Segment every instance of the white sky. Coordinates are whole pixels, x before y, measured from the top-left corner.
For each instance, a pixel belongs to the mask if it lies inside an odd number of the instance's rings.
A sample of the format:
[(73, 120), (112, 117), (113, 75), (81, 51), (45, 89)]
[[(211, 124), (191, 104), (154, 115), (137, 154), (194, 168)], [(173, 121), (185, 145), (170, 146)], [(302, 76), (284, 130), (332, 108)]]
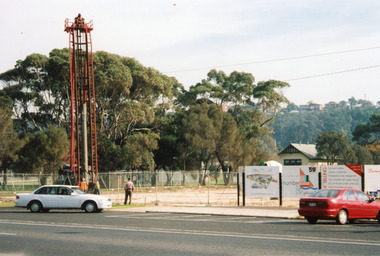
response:
[[(380, 1), (373, 0), (197, 0), (65, 0), (0, 0), (0, 74), (14, 67), (16, 61), (34, 53), (48, 54), (52, 49), (68, 47), (68, 35), (64, 30), (64, 21), (67, 17), (71, 22), (80, 12), (87, 22), (93, 19), (94, 27), (92, 34), (94, 51), (101, 50), (127, 57), (133, 57), (145, 66), (152, 67), (167, 75), (175, 77), (187, 88), (206, 78), (209, 70), (214, 67), (228, 74), (234, 70), (252, 73), (257, 82), (271, 79), (288, 81), (291, 87), (283, 91), (289, 100), (297, 104), (304, 104), (311, 100), (324, 104), (330, 101), (346, 100), (351, 97), (370, 100), (374, 103), (380, 100), (380, 93), (376, 93), (380, 85)], [(292, 79), (356, 69), (360, 70), (298, 80)], [(293, 57), (322, 54), (343, 51), (351, 51), (346, 53), (334, 54), (295, 59)], [(289, 59), (285, 61), (259, 62), (268, 60)], [(352, 51), (365, 48), (373, 48), (368, 50)], [(244, 65), (234, 64), (251, 63)], [(361, 69), (375, 66), (379, 67)]]

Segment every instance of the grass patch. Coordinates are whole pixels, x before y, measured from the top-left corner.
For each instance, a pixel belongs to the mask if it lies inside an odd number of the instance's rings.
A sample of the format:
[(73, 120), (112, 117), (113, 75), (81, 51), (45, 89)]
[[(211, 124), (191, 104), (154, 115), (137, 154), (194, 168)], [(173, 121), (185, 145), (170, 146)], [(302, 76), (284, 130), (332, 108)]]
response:
[(15, 203), (13, 202), (1, 202), (0, 205), (0, 207), (14, 207), (15, 205)]

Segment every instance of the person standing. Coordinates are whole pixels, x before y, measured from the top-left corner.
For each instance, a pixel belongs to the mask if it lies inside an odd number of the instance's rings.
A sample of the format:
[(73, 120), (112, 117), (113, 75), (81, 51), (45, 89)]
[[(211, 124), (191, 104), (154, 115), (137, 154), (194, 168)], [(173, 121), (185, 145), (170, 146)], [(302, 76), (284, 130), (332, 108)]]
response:
[(128, 196), (129, 198), (129, 204), (131, 204), (132, 195), (132, 191), (133, 192), (135, 188), (133, 182), (132, 183), (131, 178), (128, 178), (128, 180), (124, 187), (125, 193), (125, 197), (124, 204), (125, 206), (128, 200)]
[(80, 182), (79, 189), (84, 192), (87, 192), (88, 188), (88, 186), (84, 177), (82, 180), (82, 182)]
[(95, 189), (94, 193), (98, 195), (100, 195), (100, 185), (98, 180), (95, 185)]

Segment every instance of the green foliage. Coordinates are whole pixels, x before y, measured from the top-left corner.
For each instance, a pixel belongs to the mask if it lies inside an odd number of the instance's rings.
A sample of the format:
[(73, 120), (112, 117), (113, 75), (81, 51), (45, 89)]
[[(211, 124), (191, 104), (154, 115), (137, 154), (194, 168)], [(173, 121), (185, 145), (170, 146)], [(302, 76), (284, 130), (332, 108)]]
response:
[[(281, 89), (290, 85), (284, 82), (272, 80), (255, 84), (252, 74), (235, 71), (228, 75), (221, 71), (212, 70), (208, 73), (207, 78), (186, 91), (176, 79), (162, 74), (153, 68), (145, 67), (134, 59), (101, 51), (94, 53), (94, 74), (96, 95), (99, 168), (103, 171), (119, 170), (123, 168), (149, 170), (156, 168), (193, 168), (195, 162), (197, 166), (217, 160), (222, 170), (236, 170), (237, 166), (272, 158), (275, 151), (273, 141), (269, 136), (270, 130), (267, 125), (271, 123), (283, 104), (288, 100), (280, 93)], [(24, 139), (18, 166), (33, 171), (51, 172), (64, 156), (68, 154), (67, 145), (69, 139), (62, 134), (64, 128), (68, 133), (70, 125), (70, 74), (69, 49), (52, 49), (48, 57), (40, 54), (32, 54), (17, 62), (14, 68), (0, 75), (0, 80), (7, 85), (0, 92), (0, 106), (7, 101), (14, 115), (13, 126)]]
[(152, 133), (135, 133), (127, 138), (127, 142), (123, 147), (124, 154), (125, 158), (126, 166), (127, 169), (133, 169), (148, 170), (152, 171), (155, 167), (154, 156), (153, 151), (159, 148), (157, 142), (159, 138), (158, 134)]
[[(185, 156), (190, 156), (189, 152), (196, 152), (199, 161), (207, 164), (215, 156), (218, 160), (223, 171), (228, 169), (226, 163), (234, 170), (240, 165), (273, 158), (276, 151), (273, 140), (267, 135), (271, 132), (267, 125), (271, 123), (281, 108), (281, 104), (289, 102), (279, 91), (290, 84), (273, 80), (254, 84), (254, 78), (251, 74), (235, 71), (228, 75), (221, 71), (211, 70), (208, 74), (207, 80), (203, 80), (178, 97), (177, 104), (190, 108), (189, 112), (183, 120), (184, 143), (191, 146), (181, 146)], [(224, 118), (212, 116), (209, 111), (210, 107), (205, 110), (207, 105), (218, 106), (220, 114), (222, 109), (229, 109)], [(214, 120), (213, 124), (209, 119)], [(217, 124), (215, 120), (220, 120)]]
[(69, 142), (67, 136), (67, 134), (64, 129), (55, 127), (56, 126), (51, 126), (44, 131), (33, 134), (28, 134), (25, 138), (25, 145), (21, 148), (20, 153), (20, 159), (18, 165), (19, 168), (29, 172), (39, 172), (45, 174), (49, 174), (54, 172), (62, 163), (63, 158), (68, 155), (69, 149)]
[(366, 147), (361, 146), (357, 144), (353, 146), (353, 149), (357, 158), (357, 160), (356, 164), (363, 165), (369, 165), (374, 164), (374, 161), (373, 156), (370, 150)]
[(380, 114), (375, 114), (371, 115), (369, 119), (370, 122), (366, 123), (362, 123), (356, 126), (352, 134), (353, 134), (353, 140), (357, 142), (362, 145), (367, 145), (372, 143), (380, 139)]
[(123, 156), (121, 146), (117, 144), (112, 140), (107, 137), (105, 133), (100, 133), (97, 140), (98, 144), (98, 157), (100, 161), (98, 161), (98, 165), (99, 171), (103, 171), (103, 172), (122, 169), (124, 166)]
[[(358, 135), (352, 134), (354, 130), (360, 123), (367, 122), (372, 114), (380, 112), (378, 108), (373, 107), (359, 108), (351, 109), (347, 107), (336, 109), (317, 111), (291, 112), (288, 109), (280, 114), (276, 116), (274, 124), (271, 126), (274, 132), (273, 137), (276, 140), (277, 146), (285, 148), (290, 142), (303, 143), (315, 143), (317, 137), (321, 132), (330, 131), (336, 131), (348, 137), (350, 143)], [(365, 133), (363, 133), (363, 139), (366, 140)], [(293, 106), (291, 110), (295, 110)]]
[(332, 164), (336, 163), (343, 164), (355, 164), (358, 160), (354, 152), (349, 145), (347, 136), (345, 136), (335, 131), (329, 132), (323, 132), (319, 134), (316, 140), (316, 147), (319, 157), (326, 159), (328, 164)]
[(55, 49), (50, 54), (49, 58), (40, 54), (33, 54), (29, 55), (23, 60), (18, 61), (14, 68), (0, 75), (0, 80), (7, 84), (0, 94), (11, 98), (13, 102), (12, 110), (15, 116), (17, 129), (21, 132), (30, 132), (41, 131), (45, 129), (50, 125), (67, 126), (67, 119), (64, 115), (67, 111), (68, 105), (67, 101), (68, 93), (67, 89), (70, 85), (70, 80), (69, 65), (65, 69), (63, 65), (68, 65), (68, 50), (59, 50)]
[[(16, 134), (13, 129), (13, 121), (11, 117), (12, 113), (10, 109), (6, 105), (8, 104), (1, 104), (0, 107), (0, 163), (0, 167), (3, 167), (4, 170), (10, 167), (9, 164), (10, 163), (17, 159), (17, 152), (20, 146), (20, 142), (18, 139)], [(4, 99), (2, 103), (6, 102)]]

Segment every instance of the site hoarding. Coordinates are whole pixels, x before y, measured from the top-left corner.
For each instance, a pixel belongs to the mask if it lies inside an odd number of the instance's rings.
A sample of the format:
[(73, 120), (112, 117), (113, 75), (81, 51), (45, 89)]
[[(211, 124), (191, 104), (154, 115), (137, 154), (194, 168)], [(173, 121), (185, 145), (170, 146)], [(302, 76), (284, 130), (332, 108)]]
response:
[(319, 172), (319, 166), (285, 166), (281, 169), (283, 170), (282, 175), (282, 189), (283, 197), (288, 198), (295, 198), (306, 197), (318, 190), (319, 184), (318, 174)]
[(279, 197), (279, 178), (280, 166), (245, 166), (245, 197)]
[(322, 189), (335, 188), (349, 188), (361, 190), (362, 188), (362, 165), (332, 165), (330, 166), (321, 166), (321, 181)]
[(365, 183), (364, 181), (365, 187), (365, 192), (375, 192), (380, 191), (380, 165), (365, 165), (364, 168), (364, 173), (365, 173), (364, 177)]

